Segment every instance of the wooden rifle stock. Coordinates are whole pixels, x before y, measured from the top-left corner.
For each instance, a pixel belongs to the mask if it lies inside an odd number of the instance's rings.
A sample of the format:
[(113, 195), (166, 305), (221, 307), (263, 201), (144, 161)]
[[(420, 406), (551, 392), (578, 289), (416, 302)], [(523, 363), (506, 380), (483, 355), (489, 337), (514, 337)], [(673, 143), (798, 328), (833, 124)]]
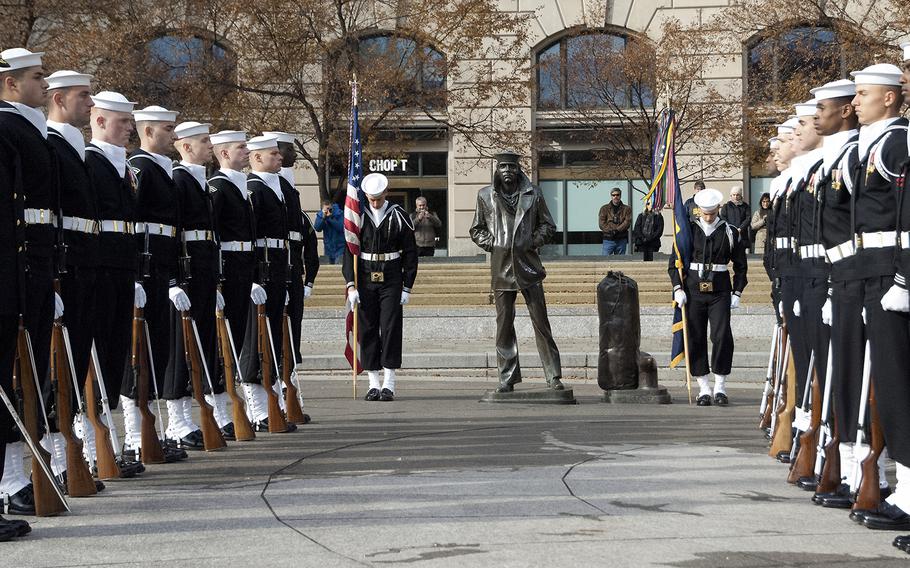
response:
[(816, 493), (832, 493), (836, 491), (842, 482), (840, 473), (839, 452), (839, 446), (840, 442), (835, 413), (832, 409), (830, 421), (833, 424), (831, 437), (826, 443), (823, 450), (824, 460), (822, 470), (816, 490)]
[(296, 366), (295, 359), (291, 350), (292, 348), (289, 329), (290, 321), (286, 311), (283, 317), (281, 378), (285, 388), (285, 404), (287, 412), (287, 421), (299, 424), (304, 424), (306, 420), (299, 401), (299, 395), (298, 390), (291, 377), (292, 373), (296, 371)]
[[(17, 341), (17, 368), (14, 377), (14, 388), (21, 396), (23, 410), (22, 420), (27, 432), (37, 447), (37, 455), (33, 455), (33, 460), (42, 460), (50, 467), (50, 454), (38, 443), (40, 439), (38, 414), (39, 410), (38, 391), (35, 383), (34, 364), (27, 334), (22, 321), (20, 319)], [(65, 504), (61, 501), (53, 487), (56, 481), (45, 473), (45, 469), (32, 463), (32, 479), (36, 516), (55, 516), (66, 510)]]
[(118, 479), (122, 473), (116, 459), (116, 455), (111, 442), (109, 429), (103, 422), (100, 417), (98, 405), (100, 398), (95, 391), (95, 381), (100, 380), (94, 366), (94, 361), (90, 361), (87, 379), (85, 385), (86, 414), (95, 434), (95, 445), (97, 477), (102, 480)]
[(870, 432), (869, 453), (861, 463), (861, 480), (855, 496), (855, 500), (852, 510), (856, 511), (874, 510), (880, 505), (881, 499), (878, 461), (885, 444), (878, 413), (874, 385), (870, 381), (869, 390), (869, 426)]
[(262, 385), (268, 396), (268, 417), (270, 433), (282, 433), (288, 430), (287, 422), (280, 408), (279, 400), (273, 388), (273, 368), (272, 351), (269, 341), (268, 323), (265, 311), (265, 305), (257, 305), (257, 312), (259, 361)]
[(814, 476), (814, 469), (817, 453), (818, 438), (821, 421), (821, 408), (822, 404), (820, 390), (821, 392), (820, 382), (818, 378), (817, 369), (813, 365), (811, 385), (811, 414), (810, 427), (799, 436), (799, 449), (792, 465), (787, 479), (788, 483), (795, 484), (801, 478), (806, 478)]
[(776, 325), (772, 340), (771, 351), (769, 355), (769, 363), (763, 395), (762, 406), (764, 410), (760, 415), (759, 429), (764, 430), (770, 427), (771, 423), (775, 386), (778, 379), (777, 374), (777, 369), (778, 359), (780, 355), (779, 350), (782, 332), (782, 328)]
[(234, 347), (231, 342), (227, 327), (227, 322), (223, 311), (218, 311), (216, 319), (219, 345), (219, 354), (222, 360), (225, 380), (225, 389), (232, 403), (232, 417), (236, 441), (249, 441), (255, 439), (255, 434), (245, 410), (245, 402), (236, 390), (236, 370), (234, 362)]
[(131, 367), (135, 378), (137, 393), (136, 402), (141, 418), (140, 428), (141, 460), (143, 464), (157, 464), (166, 462), (162, 446), (155, 428), (156, 418), (149, 408), (150, 374), (149, 370), (150, 360), (148, 356), (147, 342), (144, 336), (144, 312), (142, 308), (134, 308), (134, 316), (132, 328)]
[(62, 321), (58, 320), (53, 324), (51, 344), (51, 377), (56, 387), (56, 405), (58, 428), (66, 443), (66, 465), (67, 477), (66, 481), (68, 493), (71, 497), (84, 497), (96, 494), (97, 490), (88, 465), (83, 456), (83, 443), (73, 434), (72, 389), (71, 365), (64, 341)]
[(785, 390), (781, 397), (780, 403), (775, 412), (777, 413), (775, 429), (770, 446), (769, 455), (774, 458), (781, 452), (789, 452), (792, 447), (792, 424), (797, 395), (796, 390), (796, 371), (792, 355), (787, 357), (786, 365)]
[(226, 443), (214, 417), (213, 409), (205, 398), (202, 378), (203, 368), (202, 354), (196, 341), (192, 326), (192, 320), (188, 311), (183, 311), (181, 315), (184, 345), (186, 361), (193, 391), (193, 397), (200, 407), (201, 413), (200, 427), (203, 434), (204, 450), (213, 451), (226, 447)]

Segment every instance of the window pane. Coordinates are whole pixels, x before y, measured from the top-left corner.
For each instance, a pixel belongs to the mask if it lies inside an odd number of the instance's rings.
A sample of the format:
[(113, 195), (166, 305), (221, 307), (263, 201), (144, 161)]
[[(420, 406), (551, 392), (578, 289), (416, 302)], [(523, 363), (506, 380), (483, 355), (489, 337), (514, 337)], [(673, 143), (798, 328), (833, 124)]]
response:
[(562, 190), (564, 181), (540, 181), (539, 186), (551, 215), (556, 225), (557, 231), (561, 232), (563, 229), (564, 209), (563, 192)]
[(563, 158), (562, 160), (563, 153), (558, 151), (542, 151), (538, 153), (538, 168), (544, 168), (563, 167)]
[(561, 107), (560, 87), (562, 74), (560, 55), (560, 43), (558, 42), (538, 54), (538, 108), (545, 109), (553, 109)]
[(568, 181), (567, 191), (568, 231), (600, 231), (598, 215), (601, 207), (610, 201), (610, 191), (614, 188), (618, 188), (622, 191), (624, 203), (629, 204), (626, 180), (601, 180), (599, 181)]
[(426, 176), (437, 175), (447, 175), (447, 152), (427, 152), (429, 153), (422, 153), (423, 165), (422, 175)]
[(567, 86), (566, 106), (572, 108), (625, 107), (630, 106), (628, 82), (623, 71), (621, 57), (626, 41), (624, 37), (608, 34), (587, 34), (566, 39), (567, 65), (566, 81)]

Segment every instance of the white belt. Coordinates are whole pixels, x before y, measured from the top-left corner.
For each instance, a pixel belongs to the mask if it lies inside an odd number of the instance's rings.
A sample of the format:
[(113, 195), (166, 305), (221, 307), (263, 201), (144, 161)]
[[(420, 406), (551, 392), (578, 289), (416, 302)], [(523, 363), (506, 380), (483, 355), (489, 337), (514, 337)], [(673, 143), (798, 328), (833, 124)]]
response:
[[(711, 266), (711, 271), (716, 272), (727, 272), (729, 267), (725, 264), (721, 265), (717, 264)], [(701, 271), (708, 266), (704, 264), (692, 262), (689, 266), (689, 270)]]
[(845, 258), (852, 256), (856, 254), (856, 248), (854, 242), (851, 240), (837, 245), (834, 247), (825, 250), (828, 260), (833, 264)]
[(359, 257), (364, 260), (371, 261), (376, 261), (381, 262), (394, 260), (400, 258), (401, 252), (379, 253), (378, 254), (361, 252)]
[(281, 239), (267, 238), (262, 239), (258, 239), (254, 242), (256, 246), (262, 248), (278, 248), (282, 249), (286, 247), (285, 241)]
[(164, 224), (147, 222), (137, 222), (135, 225), (135, 234), (144, 234), (148, 229), (148, 234), (153, 235), (167, 236), (172, 238), (176, 236), (177, 232), (175, 227)]
[(253, 243), (250, 241), (230, 241), (226, 242), (221, 242), (221, 250), (225, 252), (248, 252), (253, 250)]
[(184, 241), (188, 242), (207, 241), (214, 241), (214, 236), (212, 231), (202, 230), (187, 230), (182, 233)]
[(825, 250), (822, 244), (814, 244), (812, 245), (806, 245), (800, 246), (799, 250), (801, 258), (805, 259), (818, 258), (825, 258)]
[(26, 224), (47, 224), (56, 225), (56, 216), (54, 212), (49, 209), (24, 209), (24, 220)]
[(288, 236), (289, 240), (294, 241), (302, 241), (302, 235), (300, 232), (294, 231), (289, 231), (289, 235)]
[(905, 231), (900, 234), (900, 241), (902, 249), (910, 249), (910, 231)]
[(863, 248), (868, 249), (893, 247), (897, 245), (897, 233), (894, 231), (880, 231), (871, 233), (861, 233), (856, 236), (856, 240), (857, 248)]
[(781, 249), (786, 248), (790, 248), (791, 244), (791, 237), (780, 237), (775, 239), (775, 244), (776, 248)]
[(134, 233), (134, 223), (120, 220), (102, 220), (100, 223), (100, 231), (104, 232), (123, 233), (130, 234)]
[(83, 218), (63, 216), (61, 225), (64, 230), (68, 230), (85, 233), (96, 234), (99, 232), (97, 221)]

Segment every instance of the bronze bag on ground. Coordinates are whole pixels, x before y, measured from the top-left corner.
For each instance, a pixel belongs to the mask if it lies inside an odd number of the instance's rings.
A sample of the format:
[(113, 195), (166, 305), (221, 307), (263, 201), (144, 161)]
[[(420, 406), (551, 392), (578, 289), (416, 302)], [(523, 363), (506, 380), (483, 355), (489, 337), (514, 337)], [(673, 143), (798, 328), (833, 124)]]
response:
[(599, 318), (599, 334), (598, 383), (603, 390), (622, 389), (634, 389), (638, 387), (639, 350), (640, 346), (640, 320), (638, 286), (636, 282), (621, 272), (610, 271), (597, 287), (597, 303)]

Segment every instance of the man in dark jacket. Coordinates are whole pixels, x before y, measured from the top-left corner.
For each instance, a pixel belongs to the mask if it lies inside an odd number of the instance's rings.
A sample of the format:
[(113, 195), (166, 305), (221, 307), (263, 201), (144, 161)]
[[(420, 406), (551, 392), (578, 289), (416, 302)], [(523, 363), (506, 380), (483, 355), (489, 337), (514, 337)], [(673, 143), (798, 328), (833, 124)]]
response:
[(496, 155), (497, 165), (492, 184), (479, 190), (475, 215), (470, 231), (471, 238), (479, 247), (491, 254), (492, 289), (494, 293), (497, 316), (496, 343), (500, 382), (497, 392), (512, 392), (515, 384), (521, 382), (517, 340), (514, 327), (515, 301), (519, 290), (524, 297), (535, 331), (538, 350), (548, 386), (555, 390), (562, 390), (560, 356), (550, 329), (542, 283), (546, 273), (539, 256), (539, 249), (550, 240), (555, 231), (555, 225), (539, 188), (533, 185), (520, 168), (519, 155), (512, 152), (504, 152)]
[(625, 254), (627, 246), (632, 219), (631, 207), (622, 203), (621, 198), (621, 190), (614, 187), (611, 191), (611, 201), (600, 208), (599, 215), (599, 226), (603, 234), (603, 255), (607, 256), (615, 254), (620, 255)]
[(748, 238), (748, 231), (751, 220), (751, 206), (743, 200), (743, 190), (739, 187), (734, 187), (730, 192), (730, 199), (723, 207), (720, 212), (720, 217), (732, 228), (737, 229), (740, 237), (747, 249), (750, 245), (750, 241)]

